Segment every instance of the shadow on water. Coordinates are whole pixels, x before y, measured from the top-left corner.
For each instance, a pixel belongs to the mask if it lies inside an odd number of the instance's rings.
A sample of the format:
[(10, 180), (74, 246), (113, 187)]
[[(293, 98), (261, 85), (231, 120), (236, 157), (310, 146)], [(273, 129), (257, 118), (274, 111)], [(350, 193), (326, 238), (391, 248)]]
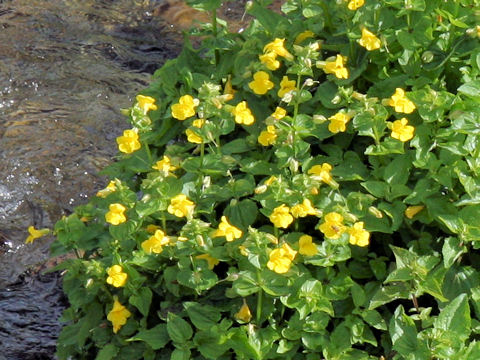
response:
[(24, 244), (29, 224), (38, 228), (51, 227), (55, 221), (94, 194), (106, 182), (96, 174), (108, 164), (117, 152), (115, 140), (128, 125), (119, 110), (131, 106), (133, 96), (148, 84), (152, 72), (168, 59), (177, 55), (180, 48), (178, 35), (162, 20), (154, 15), (154, 11), (162, 1), (133, 0), (0, 0), (0, 360), (53, 359), (56, 338), (60, 329), (58, 319), (64, 302), (58, 274), (43, 275), (32, 270), (32, 266), (46, 261), (51, 238), (41, 238), (28, 246)]

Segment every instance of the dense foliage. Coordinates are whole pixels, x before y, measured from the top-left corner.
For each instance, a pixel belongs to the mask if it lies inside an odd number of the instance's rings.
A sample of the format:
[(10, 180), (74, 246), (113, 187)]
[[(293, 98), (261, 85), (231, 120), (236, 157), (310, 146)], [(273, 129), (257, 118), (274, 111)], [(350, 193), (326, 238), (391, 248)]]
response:
[(480, 305), (479, 247), (480, 233), (480, 55), (479, 0), (353, 0), (349, 1), (289, 0), (282, 6), (283, 15), (268, 10), (264, 0), (248, 3), (248, 13), (255, 17), (242, 33), (229, 33), (225, 24), (214, 15), (220, 0), (189, 0), (192, 6), (212, 13), (212, 22), (191, 31), (202, 38), (200, 48), (191, 45), (187, 36), (182, 54), (155, 72), (152, 83), (125, 112), (132, 127), (117, 139), (120, 155), (103, 173), (112, 179), (105, 189), (56, 224), (52, 255), (76, 252), (77, 258), (62, 262), (64, 290), (71, 304), (62, 317), (66, 323), (58, 343), (59, 359), (398, 359), (480, 359)]

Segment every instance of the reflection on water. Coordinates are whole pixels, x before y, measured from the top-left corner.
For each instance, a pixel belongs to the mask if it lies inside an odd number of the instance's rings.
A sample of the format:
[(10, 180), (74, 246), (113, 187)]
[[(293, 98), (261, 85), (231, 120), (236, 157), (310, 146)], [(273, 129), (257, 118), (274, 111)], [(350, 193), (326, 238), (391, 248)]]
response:
[(47, 258), (49, 239), (41, 239), (28, 246), (23, 245), (28, 225), (34, 224), (38, 227), (51, 227), (53, 222), (104, 185), (97, 172), (106, 165), (117, 151), (114, 140), (128, 125), (118, 111), (124, 107), (129, 107), (136, 92), (147, 85), (151, 72), (164, 62), (166, 58), (175, 56), (179, 48), (176, 36), (153, 13), (161, 1), (119, 0), (0, 0), (0, 288), (24, 271), (25, 267)]

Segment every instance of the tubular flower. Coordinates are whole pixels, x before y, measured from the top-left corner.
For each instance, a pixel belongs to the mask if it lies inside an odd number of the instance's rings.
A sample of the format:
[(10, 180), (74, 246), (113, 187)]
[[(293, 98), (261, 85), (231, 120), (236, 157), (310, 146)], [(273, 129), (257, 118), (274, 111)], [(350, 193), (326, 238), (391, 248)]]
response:
[(284, 43), (285, 39), (283, 39), (275, 38), (274, 40), (266, 45), (265, 44), (264, 50), (263, 48), (264, 53), (272, 52), (279, 56), (281, 56), (289, 60), (293, 60), (293, 57), (287, 50), (284, 46)]
[(317, 213), (316, 209), (312, 206), (311, 201), (308, 199), (304, 199), (302, 203), (296, 205), (291, 208), (291, 214), (296, 218), (305, 217), (309, 215), (316, 215)]
[(356, 222), (353, 226), (346, 231), (349, 233), (349, 243), (353, 245), (356, 245), (362, 247), (366, 246), (369, 244), (369, 240), (370, 234), (368, 231), (363, 228), (364, 224), (363, 222)]
[(248, 305), (244, 299), (244, 301), (242, 306), (240, 309), (234, 316), (236, 319), (241, 321), (247, 323), (251, 320), (252, 316), (252, 315), (248, 306)]
[(277, 94), (280, 98), (283, 98), (284, 95), (293, 90), (296, 90), (296, 81), (294, 80), (288, 80), (290, 79), (286, 76), (283, 76), (283, 77), (280, 83), (280, 88)]
[(164, 155), (162, 159), (162, 160), (157, 161), (155, 165), (152, 166), (152, 168), (159, 171), (163, 173), (164, 176), (169, 176), (171, 171), (173, 171), (177, 169), (178, 168), (172, 165), (171, 166), (171, 161), (169, 157), (165, 155)]
[(276, 107), (275, 111), (271, 116), (277, 120), (280, 120), (286, 116), (286, 110), (280, 107)]
[(171, 106), (171, 113), (173, 117), (179, 120), (184, 120), (195, 115), (195, 107), (199, 105), (198, 99), (194, 99), (191, 95), (185, 95), (179, 98), (179, 102)]
[(47, 228), (41, 229), (38, 230), (33, 227), (35, 226), (29, 226), (28, 229), (29, 235), (26, 240), (25, 242), (26, 244), (31, 243), (35, 240), (48, 234), (51, 231)]
[(267, 267), (271, 270), (275, 272), (280, 274), (288, 272), (291, 266), (291, 264), (295, 257), (297, 252), (292, 249), (288, 244), (284, 243), (280, 248), (275, 249), (270, 252), (269, 259), (267, 263)]
[(348, 9), (352, 10), (352, 11), (356, 10), (364, 5), (364, 0), (350, 0), (348, 4)]
[(335, 212), (332, 212), (325, 215), (325, 222), (320, 225), (319, 229), (327, 238), (334, 239), (338, 239), (344, 233), (346, 229), (343, 223), (343, 216)]
[(172, 198), (170, 204), (167, 209), (168, 212), (178, 217), (183, 217), (192, 215), (194, 210), (195, 204), (190, 200), (183, 194), (179, 194)]
[(219, 264), (219, 260), (213, 257), (208, 254), (200, 254), (202, 255), (198, 255), (194, 258), (199, 259), (206, 260), (208, 264), (208, 268), (211, 270), (213, 269), (215, 265)]
[(375, 50), (380, 48), (381, 44), (381, 42), (379, 38), (374, 34), (365, 28), (363, 28), (362, 31), (362, 35), (360, 40), (358, 41), (360, 45), (364, 47), (369, 51)]
[(273, 88), (274, 86), (273, 82), (270, 81), (268, 73), (263, 71), (257, 71), (253, 76), (254, 80), (249, 83), (249, 86), (255, 94), (260, 95), (266, 94), (269, 90)]
[(117, 225), (123, 223), (127, 220), (125, 215), (126, 207), (121, 204), (115, 203), (109, 205), (109, 210), (105, 215), (105, 221), (113, 225)]
[(392, 132), (391, 135), (392, 137), (401, 141), (404, 142), (408, 141), (413, 138), (415, 128), (412, 126), (406, 124), (408, 124), (408, 120), (406, 118), (402, 118), (402, 119), (394, 121), (391, 127)]
[(323, 182), (329, 184), (333, 181), (332, 177), (330, 173), (332, 169), (331, 165), (327, 163), (323, 163), (322, 165), (315, 165), (308, 170), (308, 174), (313, 176), (312, 177), (316, 180), (318, 180)]
[(107, 283), (114, 286), (115, 287), (123, 287), (125, 284), (128, 276), (124, 271), (123, 273), (123, 268), (119, 265), (114, 265), (106, 270), (109, 276), (108, 276), (106, 280)]
[(341, 79), (347, 79), (349, 76), (348, 69), (344, 67), (346, 60), (342, 55), (338, 54), (337, 53), (336, 60), (334, 61), (326, 62), (323, 68), (323, 69), (326, 73), (333, 74), (338, 78)]
[(108, 196), (110, 194), (116, 191), (116, 186), (114, 181), (110, 181), (108, 185), (103, 189), (98, 191), (96, 195), (98, 197), (104, 198)]
[(187, 129), (185, 132), (185, 133), (187, 136), (188, 143), (189, 142), (197, 144), (201, 144), (203, 141), (202, 137), (196, 133), (192, 130), (191, 129)]
[(274, 71), (280, 67), (280, 62), (276, 59), (277, 55), (274, 51), (270, 51), (258, 57), (262, 64), (263, 64), (270, 70)]
[(307, 30), (297, 35), (297, 36), (294, 42), (294, 44), (299, 44), (305, 40), (305, 39), (314, 37), (315, 35), (312, 31), (308, 30)]
[(329, 131), (333, 133), (344, 132), (346, 131), (346, 124), (350, 121), (351, 117), (346, 113), (341, 112), (337, 112), (336, 114), (330, 117), (329, 118), (330, 122), (328, 126)]
[(239, 124), (250, 125), (254, 123), (255, 119), (247, 105), (246, 101), (243, 101), (238, 104), (237, 104), (232, 113), (235, 117), (235, 122)]
[(317, 246), (312, 242), (312, 237), (308, 235), (302, 235), (299, 239), (299, 252), (301, 255), (312, 256), (317, 254), (318, 252)]
[(425, 206), (421, 205), (417, 205), (415, 206), (411, 206), (407, 207), (404, 213), (404, 214), (408, 219), (412, 219), (416, 214), (423, 210)]
[(144, 115), (145, 115), (151, 110), (157, 110), (157, 106), (153, 103), (155, 103), (155, 99), (151, 97), (142, 95), (137, 95), (136, 98), (138, 105), (143, 111)]
[(127, 319), (131, 316), (131, 314), (126, 307), (121, 304), (115, 296), (114, 300), (114, 304), (112, 310), (108, 313), (107, 318), (112, 324), (113, 326), (113, 332), (116, 333), (119, 331), (122, 326), (126, 324)]
[(241, 230), (229, 223), (228, 218), (227, 220), (226, 216), (222, 216), (221, 221), (217, 230), (213, 233), (213, 237), (219, 237), (224, 236), (228, 242), (230, 242), (241, 237), (242, 237), (243, 234)]
[(120, 151), (128, 154), (140, 149), (141, 145), (139, 141), (139, 137), (138, 134), (137, 129), (131, 129), (129, 130), (124, 130), (123, 135), (117, 138), (116, 140)]
[(141, 246), (143, 250), (147, 253), (153, 253), (151, 252), (158, 254), (162, 252), (164, 247), (162, 246), (167, 245), (171, 242), (170, 241), (169, 237), (165, 235), (165, 234), (162, 230), (158, 229), (157, 229), (154, 234), (148, 239), (142, 242)]
[(282, 228), (288, 228), (288, 227), (293, 221), (293, 216), (289, 213), (290, 209), (289, 207), (284, 204), (282, 204), (274, 209), (272, 213), (269, 217), (270, 221), (274, 224), (275, 227)]
[(396, 112), (409, 114), (413, 112), (416, 108), (415, 104), (411, 101), (405, 96), (405, 92), (404, 90), (400, 88), (396, 88), (395, 92), (391, 97), (391, 98), (387, 100), (387, 105), (394, 107)]
[(258, 137), (258, 141), (261, 145), (266, 146), (268, 146), (274, 144), (276, 140), (277, 136), (274, 125), (268, 125), (266, 130), (262, 131)]

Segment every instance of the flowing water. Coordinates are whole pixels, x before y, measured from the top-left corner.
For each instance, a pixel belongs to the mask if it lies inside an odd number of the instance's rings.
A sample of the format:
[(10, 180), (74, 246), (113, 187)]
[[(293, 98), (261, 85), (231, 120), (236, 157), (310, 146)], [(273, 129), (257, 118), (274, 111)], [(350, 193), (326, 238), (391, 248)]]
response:
[(132, 0), (0, 0), (0, 360), (52, 359), (55, 342), (59, 329), (58, 319), (64, 301), (59, 290), (57, 274), (42, 275), (31, 268), (47, 259), (51, 237), (42, 238), (29, 245), (24, 244), (29, 224), (39, 228), (52, 227), (55, 221), (94, 194), (106, 182), (96, 174), (117, 154), (115, 139), (128, 125), (119, 110), (132, 105), (132, 97), (150, 81), (151, 73), (168, 58), (176, 56), (180, 48), (179, 37), (165, 22), (154, 14), (164, 1)]

